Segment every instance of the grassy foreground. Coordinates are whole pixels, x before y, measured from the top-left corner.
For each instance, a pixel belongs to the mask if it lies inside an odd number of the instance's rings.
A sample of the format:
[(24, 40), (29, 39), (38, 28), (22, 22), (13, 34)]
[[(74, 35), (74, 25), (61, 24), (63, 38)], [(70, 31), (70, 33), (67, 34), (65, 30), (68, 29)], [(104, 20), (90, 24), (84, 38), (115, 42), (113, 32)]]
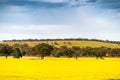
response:
[(40, 58), (31, 57), (27, 57), (20, 59), (15, 59), (11, 58), (5, 59), (4, 57), (0, 57), (0, 80), (120, 80), (120, 58), (106, 58), (103, 60), (99, 60), (101, 59), (96, 60), (95, 58), (80, 58), (77, 60), (76, 60), (73, 58), (46, 58), (43, 60), (38, 59)]

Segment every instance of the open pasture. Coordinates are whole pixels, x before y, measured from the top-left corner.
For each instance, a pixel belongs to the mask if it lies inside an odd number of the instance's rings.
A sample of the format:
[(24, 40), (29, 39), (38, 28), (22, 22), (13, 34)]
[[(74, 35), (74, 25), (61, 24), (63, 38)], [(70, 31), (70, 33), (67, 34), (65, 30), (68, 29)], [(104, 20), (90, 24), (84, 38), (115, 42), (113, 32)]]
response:
[[(63, 46), (70, 47), (74, 46), (78, 46), (82, 48), (83, 47), (94, 47), (92, 48), (97, 47), (101, 47), (102, 46), (112, 48), (120, 48), (120, 45), (112, 43), (101, 42), (97, 41), (83, 41), (69, 40), (65, 41), (67, 40), (63, 40), (63, 41), (29, 41), (23, 42), (25, 41), (19, 42), (4, 42), (2, 43), (10, 45), (19, 44), (27, 44), (31, 47), (33, 47), (38, 44), (41, 43), (46, 43), (53, 46), (58, 47)], [(55, 42), (58, 44), (56, 46)], [(69, 45), (69, 43), (70, 43), (70, 44)]]

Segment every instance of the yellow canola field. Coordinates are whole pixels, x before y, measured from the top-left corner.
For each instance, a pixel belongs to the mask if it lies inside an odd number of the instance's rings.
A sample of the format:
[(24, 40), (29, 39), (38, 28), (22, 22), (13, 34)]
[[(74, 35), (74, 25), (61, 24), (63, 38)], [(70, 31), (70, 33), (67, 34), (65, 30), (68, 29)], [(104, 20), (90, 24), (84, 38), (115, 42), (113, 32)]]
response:
[(3, 58), (5, 57), (0, 57), (0, 80), (120, 80), (120, 58), (106, 58), (103, 60), (98, 59), (98, 60), (95, 58), (78, 58), (78, 60), (76, 60), (73, 58), (52, 58), (48, 57), (43, 60), (38, 59), (40, 58), (34, 57), (25, 57), (21, 59), (15, 59), (10, 57), (7, 59)]

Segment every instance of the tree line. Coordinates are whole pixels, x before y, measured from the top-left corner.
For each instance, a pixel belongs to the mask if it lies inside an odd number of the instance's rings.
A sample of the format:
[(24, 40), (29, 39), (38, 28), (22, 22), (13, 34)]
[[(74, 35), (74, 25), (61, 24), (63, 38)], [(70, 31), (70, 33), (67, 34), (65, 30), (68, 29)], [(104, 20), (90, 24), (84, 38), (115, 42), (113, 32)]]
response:
[(120, 48), (113, 48), (103, 47), (105, 46), (95, 48), (89, 47), (87, 47), (81, 48), (77, 46), (72, 46), (71, 48), (65, 47), (67, 46), (63, 46), (59, 47), (60, 48), (44, 43), (40, 43), (42, 44), (38, 44), (33, 47), (28, 46), (28, 44), (15, 44), (11, 46), (6, 44), (0, 44), (0, 56), (5, 56), (6, 59), (9, 56), (13, 56), (15, 58), (22, 58), (24, 56), (38, 56), (42, 58), (40, 59), (44, 59), (45, 56), (60, 57), (67, 57), (69, 58), (74, 57), (76, 59), (79, 57), (96, 57), (97, 59), (99, 58), (103, 59), (105, 57), (120, 57)]

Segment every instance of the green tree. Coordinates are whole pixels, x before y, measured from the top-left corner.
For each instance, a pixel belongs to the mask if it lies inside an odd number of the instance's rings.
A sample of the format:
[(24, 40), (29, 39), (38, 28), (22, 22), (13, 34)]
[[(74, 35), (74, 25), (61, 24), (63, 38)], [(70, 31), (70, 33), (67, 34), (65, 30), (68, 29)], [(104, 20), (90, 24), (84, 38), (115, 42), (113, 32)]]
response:
[(44, 59), (45, 56), (49, 56), (50, 55), (52, 50), (54, 49), (53, 46), (52, 46), (48, 44), (42, 43), (43, 44), (39, 44), (35, 46), (35, 48), (38, 53), (38, 55), (42, 58), (40, 59)]
[(80, 47), (76, 46), (74, 46), (72, 47), (73, 53), (74, 51), (73, 57), (75, 57), (76, 61), (77, 59), (80, 55), (81, 51)]
[(101, 47), (97, 49), (99, 50), (96, 51), (96, 58), (97, 60), (100, 56), (100, 59), (105, 59), (103, 58), (106, 54), (105, 50), (106, 52), (105, 48), (106, 49), (105, 47)]
[(74, 51), (70, 48), (64, 47), (66, 46), (62, 46), (59, 48), (55, 48), (52, 52), (52, 56), (56, 57), (65, 56), (71, 58), (69, 57), (73, 57)]
[(23, 54), (21, 50), (19, 48), (15, 48), (15, 51), (13, 56), (15, 57), (13, 58), (20, 58), (21, 57), (22, 59)]
[(60, 49), (59, 51), (59, 48), (54, 48), (54, 50), (52, 50), (51, 55), (52, 56), (56, 57), (60, 57), (61, 55), (59, 53)]
[(28, 56), (32, 54), (32, 48), (27, 45), (29, 44), (14, 44), (13, 47), (15, 48), (19, 48), (23, 54), (23, 55), (27, 55)]
[(2, 55), (6, 57), (6, 60), (8, 56), (13, 52), (13, 48), (10, 46), (6, 44), (3, 44), (0, 48), (0, 52)]

